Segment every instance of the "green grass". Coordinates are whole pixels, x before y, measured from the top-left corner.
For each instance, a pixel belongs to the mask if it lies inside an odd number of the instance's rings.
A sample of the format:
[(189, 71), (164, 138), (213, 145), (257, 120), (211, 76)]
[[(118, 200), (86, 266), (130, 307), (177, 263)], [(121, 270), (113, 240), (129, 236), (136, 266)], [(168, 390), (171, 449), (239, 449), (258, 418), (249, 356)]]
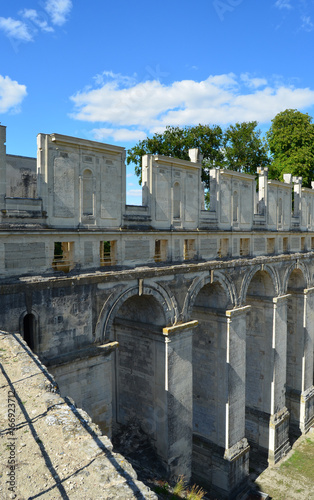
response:
[(296, 474), (303, 477), (308, 480), (314, 482), (314, 441), (310, 438), (306, 438), (305, 443), (298, 449), (293, 453), (293, 455), (280, 466), (280, 470), (286, 475), (290, 476)]
[(158, 484), (154, 488), (155, 492), (163, 498), (165, 499), (174, 500), (184, 499), (191, 500), (202, 500), (206, 492), (199, 486), (194, 484), (192, 487), (186, 487), (184, 476), (180, 476), (175, 484), (172, 488), (166, 481), (158, 481)]
[(186, 500), (202, 500), (205, 494), (205, 492), (201, 487), (194, 485), (193, 486), (190, 490), (188, 490), (186, 498), (188, 499)]
[(180, 495), (185, 489), (185, 483), (184, 476), (180, 476), (178, 480), (173, 489), (173, 494), (176, 495)]
[(267, 470), (257, 479), (256, 483), (260, 490), (268, 493), (273, 500), (292, 500), (291, 492), (294, 491), (297, 496), (297, 498), (307, 500), (314, 497), (308, 494), (312, 489), (314, 482), (314, 437), (312, 433), (311, 437), (303, 437), (301, 442), (296, 446), (291, 456), (279, 465), (275, 476), (272, 471), (272, 476), (267, 476)]

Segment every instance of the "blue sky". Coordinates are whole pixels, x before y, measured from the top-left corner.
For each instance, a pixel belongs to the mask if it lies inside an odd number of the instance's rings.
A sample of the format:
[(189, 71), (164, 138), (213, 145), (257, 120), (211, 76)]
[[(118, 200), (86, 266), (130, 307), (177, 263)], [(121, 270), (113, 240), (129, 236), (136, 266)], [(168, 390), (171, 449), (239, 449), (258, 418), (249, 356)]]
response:
[[(314, 116), (313, 46), (314, 38), (314, 0), (180, 0), (150, 2), (140, 0), (107, 2), (99, 0), (84, 1), (58, 0), (18, 0), (11, 2), (1, 2), (0, 21), (0, 122), (7, 127), (7, 153), (36, 157), (36, 134), (55, 132), (130, 147), (139, 140), (170, 125), (218, 124), (223, 127), (238, 121), (258, 120), (261, 130), (267, 130), (273, 117), (285, 108), (295, 108)], [(137, 179), (128, 168), (128, 203), (138, 202), (139, 188)]]

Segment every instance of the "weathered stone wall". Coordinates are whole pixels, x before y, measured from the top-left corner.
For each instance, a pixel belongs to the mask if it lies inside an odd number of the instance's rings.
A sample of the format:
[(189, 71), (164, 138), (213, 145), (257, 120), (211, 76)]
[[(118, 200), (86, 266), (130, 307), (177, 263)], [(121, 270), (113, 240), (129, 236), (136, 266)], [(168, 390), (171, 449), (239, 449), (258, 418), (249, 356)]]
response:
[(124, 457), (112, 451), (112, 445), (108, 437), (103, 435), (86, 412), (76, 407), (71, 399), (62, 397), (58, 392), (57, 384), (46, 368), (32, 352), (19, 335), (0, 332), (0, 390), (1, 454), (0, 495), (3, 500), (14, 498), (33, 498), (39, 496), (52, 500), (68, 498), (74, 499), (91, 498), (114, 500), (119, 499), (153, 499), (157, 500), (157, 496), (138, 480), (134, 470)]
[[(308, 431), (314, 420), (313, 358), (314, 318), (314, 190), (302, 188), (302, 179), (286, 175), (283, 183), (269, 180), (266, 168), (259, 171), (259, 190), (256, 194), (254, 177), (242, 173), (212, 169), (210, 173), (210, 210), (204, 210), (204, 195), (200, 178), (201, 166), (198, 151), (190, 150), (190, 162), (148, 154), (143, 163), (143, 205), (138, 207), (125, 206), (125, 149), (57, 134), (38, 135), (37, 193), (22, 192), (20, 165), (5, 155), (5, 127), (0, 127), (0, 326), (10, 332), (19, 331), (28, 345), (53, 371), (64, 394), (69, 393), (94, 419), (108, 435), (115, 434), (132, 420), (146, 433), (169, 477), (192, 475), (221, 494), (231, 498), (242, 488), (248, 473), (249, 445), (267, 455), (270, 463), (277, 462), (289, 449), (289, 434)], [(33, 159), (23, 159), (23, 165), (34, 165)], [(13, 179), (12, 191), (7, 178)]]

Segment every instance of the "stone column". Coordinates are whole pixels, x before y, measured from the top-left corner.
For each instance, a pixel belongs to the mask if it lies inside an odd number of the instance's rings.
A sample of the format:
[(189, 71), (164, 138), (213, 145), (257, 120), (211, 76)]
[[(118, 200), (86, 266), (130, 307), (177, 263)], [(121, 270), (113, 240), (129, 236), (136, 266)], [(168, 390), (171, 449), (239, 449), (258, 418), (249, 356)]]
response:
[(187, 323), (169, 327), (163, 329), (163, 338), (156, 336), (156, 382), (155, 405), (156, 445), (157, 452), (166, 468), (166, 472), (170, 478), (176, 478), (182, 474), (188, 482), (191, 476), (192, 446), (192, 333), (198, 322), (192, 321)]
[(245, 434), (245, 393), (246, 371), (246, 315), (252, 306), (246, 306), (235, 309), (226, 311), (227, 323), (227, 345), (226, 353), (227, 387), (226, 418), (225, 425), (225, 452), (224, 456), (225, 462), (225, 477), (221, 477), (223, 489), (227, 490), (229, 494), (234, 494), (239, 490), (249, 474), (249, 446)]
[(271, 411), (269, 427), (269, 445), (268, 460), (271, 465), (277, 462), (290, 450), (289, 437), (289, 413), (285, 405), (285, 394), (287, 355), (287, 301), (288, 295), (273, 298), (273, 320), (272, 343), (272, 351), (270, 354), (272, 358), (271, 406)]
[(300, 429), (302, 433), (306, 433), (314, 422), (314, 397), (313, 374), (313, 352), (314, 330), (314, 288), (304, 289), (304, 345), (302, 363), (302, 390), (300, 402)]

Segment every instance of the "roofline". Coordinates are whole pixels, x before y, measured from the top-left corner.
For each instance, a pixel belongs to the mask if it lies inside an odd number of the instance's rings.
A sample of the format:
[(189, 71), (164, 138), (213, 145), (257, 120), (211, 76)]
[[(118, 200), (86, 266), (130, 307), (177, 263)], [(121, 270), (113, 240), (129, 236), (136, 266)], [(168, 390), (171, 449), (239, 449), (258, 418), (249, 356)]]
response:
[[(100, 151), (110, 151), (111, 153), (120, 154), (125, 152), (125, 148), (109, 144), (103, 143), (96, 141), (69, 136), (55, 133), (51, 133), (53, 134), (48, 134), (52, 142), (58, 143), (66, 145), (74, 145), (79, 146), (84, 149), (92, 149)], [(46, 135), (44, 134), (37, 134), (40, 135)]]

